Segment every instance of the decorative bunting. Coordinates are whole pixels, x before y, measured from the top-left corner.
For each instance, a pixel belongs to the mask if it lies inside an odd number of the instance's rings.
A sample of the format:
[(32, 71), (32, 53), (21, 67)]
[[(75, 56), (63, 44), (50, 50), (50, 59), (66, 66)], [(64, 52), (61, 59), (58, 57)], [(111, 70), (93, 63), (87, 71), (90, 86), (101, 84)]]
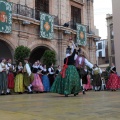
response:
[(54, 35), (54, 17), (48, 14), (40, 12), (40, 37), (48, 39), (53, 39)]
[(77, 28), (77, 43), (80, 45), (85, 46), (86, 44), (87, 39), (86, 32), (86, 26), (80, 24), (76, 24)]
[(12, 3), (7, 2), (3, 1), (0, 1), (0, 32), (5, 33), (11, 33), (12, 29)]

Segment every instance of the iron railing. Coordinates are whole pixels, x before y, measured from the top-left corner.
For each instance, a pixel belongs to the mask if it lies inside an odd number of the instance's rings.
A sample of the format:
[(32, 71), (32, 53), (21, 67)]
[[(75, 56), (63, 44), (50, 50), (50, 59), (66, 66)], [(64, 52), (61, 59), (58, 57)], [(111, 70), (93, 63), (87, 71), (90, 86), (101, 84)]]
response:
[[(13, 3), (13, 5), (12, 10), (13, 14), (17, 14), (27, 17), (32, 18), (36, 20), (40, 20), (40, 10), (34, 9), (29, 7), (25, 5), (17, 4)], [(54, 16), (54, 24), (57, 25), (59, 24), (59, 21), (57, 16)]]

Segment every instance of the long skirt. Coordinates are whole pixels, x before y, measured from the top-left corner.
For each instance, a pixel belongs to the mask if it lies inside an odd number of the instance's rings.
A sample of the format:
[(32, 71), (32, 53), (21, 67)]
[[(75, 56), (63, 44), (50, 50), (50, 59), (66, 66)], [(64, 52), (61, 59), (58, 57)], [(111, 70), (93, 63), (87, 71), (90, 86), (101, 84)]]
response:
[(50, 83), (50, 88), (53, 84), (55, 79), (54, 74), (49, 74), (48, 76)]
[(34, 74), (34, 79), (32, 83), (33, 89), (33, 90), (39, 92), (37, 91), (42, 92), (44, 91), (44, 88), (41, 80), (38, 74)]
[(87, 75), (87, 85), (86, 83), (84, 87), (85, 89), (86, 90), (91, 90), (92, 88), (92, 87), (89, 75)]
[(23, 79), (23, 75), (24, 74), (20, 73), (16, 75), (15, 80), (15, 86), (14, 91), (17, 92), (24, 92), (24, 88)]
[(57, 74), (59, 75), (56, 77), (54, 82), (51, 88), (51, 92), (56, 93), (67, 95), (71, 94), (75, 94), (79, 93), (82, 89), (80, 84), (80, 80), (79, 75), (77, 71), (75, 66), (71, 65), (70, 64), (66, 70), (66, 74), (65, 78), (62, 78), (61, 74)]
[(14, 74), (12, 73), (8, 73), (8, 88), (10, 89), (14, 89)]
[(120, 88), (120, 80), (117, 74), (113, 73), (111, 73), (110, 76), (110, 78), (109, 78), (107, 83), (106, 86), (107, 89), (115, 90), (119, 88)]
[(0, 94), (3, 89), (6, 93), (7, 87), (7, 76), (6, 72), (0, 72)]
[(42, 78), (43, 85), (44, 87), (44, 91), (49, 92), (50, 90), (50, 84), (49, 79), (47, 75), (43, 75)]
[(23, 75), (24, 86), (27, 87), (33, 82), (34, 78), (33, 74), (32, 73), (29, 77), (26, 71)]
[(101, 86), (102, 82), (101, 80), (101, 76), (98, 74), (94, 75), (93, 76), (93, 84), (94, 88), (96, 86), (98, 86), (96, 87)]

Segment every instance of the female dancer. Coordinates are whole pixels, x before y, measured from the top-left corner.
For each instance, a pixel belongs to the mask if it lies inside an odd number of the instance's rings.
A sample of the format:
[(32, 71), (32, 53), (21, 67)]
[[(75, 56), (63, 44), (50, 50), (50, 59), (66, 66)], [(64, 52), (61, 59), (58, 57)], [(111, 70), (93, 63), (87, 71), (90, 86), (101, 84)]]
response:
[(72, 40), (73, 48), (73, 52), (72, 54), (70, 50), (69, 53), (68, 53), (66, 58), (64, 60), (64, 69), (60, 72), (62, 73), (58, 75), (55, 80), (51, 88), (51, 92), (56, 93), (62, 94), (66, 96), (64, 97), (68, 97), (68, 95), (73, 94), (74, 94), (74, 96), (78, 95), (78, 94), (80, 91), (81, 90), (80, 85), (80, 79), (77, 71), (75, 66), (74, 65), (74, 59), (76, 52), (76, 47), (73, 41)]
[(50, 90), (50, 84), (48, 76), (48, 71), (47, 73), (46, 65), (43, 66), (42, 75), (42, 80), (44, 88), (44, 92), (49, 92)]
[(32, 83), (33, 89), (35, 91), (37, 92), (35, 93), (42, 92), (44, 91), (44, 88), (41, 80), (38, 73), (38, 67), (37, 62), (35, 62), (32, 67), (32, 71), (34, 75), (34, 79)]
[(23, 69), (22, 62), (19, 62), (19, 64), (16, 69), (17, 74), (15, 78), (15, 86), (14, 91), (17, 93), (22, 94), (24, 92), (24, 88), (23, 77)]
[(116, 72), (116, 68), (114, 64), (112, 62), (112, 66), (110, 70), (110, 76), (107, 83), (106, 88), (111, 90), (114, 91), (116, 91), (119, 87), (120, 89), (120, 81), (118, 76)]

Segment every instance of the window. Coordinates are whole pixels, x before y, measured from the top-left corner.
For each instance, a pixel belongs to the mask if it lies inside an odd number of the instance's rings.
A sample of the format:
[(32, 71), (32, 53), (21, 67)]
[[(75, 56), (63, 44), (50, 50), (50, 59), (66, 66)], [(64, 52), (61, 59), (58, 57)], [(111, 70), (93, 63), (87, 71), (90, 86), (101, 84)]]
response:
[(102, 49), (102, 43), (98, 43), (98, 50)]
[(81, 9), (77, 8), (78, 7), (71, 6), (71, 28), (76, 29), (76, 23), (81, 23)]
[(99, 51), (99, 57), (102, 57), (102, 51)]
[(35, 0), (35, 5), (36, 15), (36, 19), (40, 20), (38, 19), (41, 19), (39, 17), (39, 13), (42, 12), (49, 13), (49, 0)]

